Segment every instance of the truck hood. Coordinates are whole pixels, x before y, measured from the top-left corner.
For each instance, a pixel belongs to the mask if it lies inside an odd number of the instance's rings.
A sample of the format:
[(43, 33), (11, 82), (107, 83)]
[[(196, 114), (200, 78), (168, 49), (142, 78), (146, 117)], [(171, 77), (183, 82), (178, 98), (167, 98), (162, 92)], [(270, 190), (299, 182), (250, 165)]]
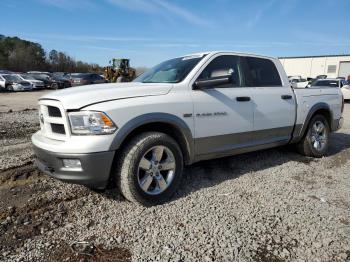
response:
[(165, 95), (170, 91), (173, 85), (165, 83), (146, 83), (132, 82), (130, 83), (117, 83), (99, 84), (83, 86), (73, 87), (62, 90), (54, 91), (43, 96), (38, 100), (43, 100), (47, 99), (60, 101), (65, 109), (80, 109), (89, 105), (114, 100), (138, 97), (153, 96)]

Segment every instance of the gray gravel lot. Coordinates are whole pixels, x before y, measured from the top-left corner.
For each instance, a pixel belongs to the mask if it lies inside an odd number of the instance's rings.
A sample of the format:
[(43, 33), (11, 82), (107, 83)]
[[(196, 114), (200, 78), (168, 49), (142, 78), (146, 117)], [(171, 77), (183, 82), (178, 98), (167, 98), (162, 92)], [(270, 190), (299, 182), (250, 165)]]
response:
[[(102, 192), (95, 192), (81, 186), (67, 184), (51, 179), (35, 170), (32, 163), (33, 158), (29, 142), (30, 134), (38, 128), (37, 111), (31, 110), (0, 114), (0, 261), (79, 261), (175, 261), (350, 261), (350, 119), (350, 104), (345, 107), (345, 127), (333, 135), (329, 156), (321, 159), (306, 158), (295, 153), (292, 148), (279, 148), (211, 161), (202, 162), (186, 168), (182, 184), (172, 201), (164, 205), (150, 208), (144, 208), (125, 201), (114, 188)], [(87, 240), (87, 244), (79, 243)]]
[(15, 111), (19, 111), (27, 109), (33, 109), (37, 108), (37, 102), (38, 98), (49, 92), (54, 92), (51, 90), (39, 90), (41, 91), (23, 92), (0, 92), (0, 112), (7, 112), (10, 110)]

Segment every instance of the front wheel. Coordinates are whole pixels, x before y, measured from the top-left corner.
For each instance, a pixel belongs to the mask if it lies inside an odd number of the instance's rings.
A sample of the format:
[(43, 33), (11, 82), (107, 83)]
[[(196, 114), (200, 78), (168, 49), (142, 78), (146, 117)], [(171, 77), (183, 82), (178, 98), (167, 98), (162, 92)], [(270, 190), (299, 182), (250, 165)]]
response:
[(325, 117), (321, 115), (315, 115), (311, 120), (308, 127), (307, 132), (303, 138), (297, 146), (299, 152), (304, 155), (312, 157), (316, 157), (319, 158), (325, 156), (329, 146), (329, 140), (330, 130), (329, 125)]
[(130, 201), (146, 206), (159, 205), (169, 200), (175, 192), (181, 181), (183, 169), (183, 160), (182, 151), (174, 139), (164, 133), (152, 132), (147, 132), (136, 137), (126, 146), (120, 158), (120, 168), (116, 172), (116, 179), (120, 190), (124, 197)]
[(123, 76), (119, 76), (116, 81), (118, 83), (127, 82), (127, 79), (124, 77)]
[(12, 85), (8, 85), (6, 89), (8, 90), (6, 91), (13, 92), (14, 92), (14, 89)]
[(58, 88), (59, 90), (59, 86), (58, 83), (52, 83), (51, 85), (51, 89), (57, 90)]

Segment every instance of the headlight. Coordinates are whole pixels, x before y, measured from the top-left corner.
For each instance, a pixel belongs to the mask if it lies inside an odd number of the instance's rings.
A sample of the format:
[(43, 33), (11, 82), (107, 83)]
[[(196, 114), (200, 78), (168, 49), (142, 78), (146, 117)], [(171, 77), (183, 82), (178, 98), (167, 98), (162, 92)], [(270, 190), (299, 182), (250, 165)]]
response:
[(116, 131), (117, 127), (112, 121), (106, 114), (102, 112), (86, 111), (82, 111), (78, 112), (72, 112), (68, 113), (69, 121), (70, 121), (71, 129), (72, 134), (81, 135), (96, 135), (111, 134)]

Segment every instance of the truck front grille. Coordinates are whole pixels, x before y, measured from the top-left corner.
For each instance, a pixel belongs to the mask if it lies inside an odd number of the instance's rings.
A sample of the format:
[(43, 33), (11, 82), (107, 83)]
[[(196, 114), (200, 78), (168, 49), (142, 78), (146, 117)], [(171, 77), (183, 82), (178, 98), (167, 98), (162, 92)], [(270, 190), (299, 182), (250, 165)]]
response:
[(59, 108), (51, 106), (47, 106), (48, 111), (48, 115), (51, 117), (62, 117), (61, 113)]
[(51, 129), (53, 133), (64, 134), (65, 134), (65, 129), (63, 124), (57, 124), (51, 123)]
[(39, 110), (40, 118), (40, 124), (43, 135), (49, 138), (57, 140), (61, 140), (63, 141), (67, 139), (70, 134), (69, 131), (69, 126), (66, 115), (65, 111), (62, 106), (60, 102), (55, 100), (40, 100), (39, 105), (40, 103), (40, 112)]

